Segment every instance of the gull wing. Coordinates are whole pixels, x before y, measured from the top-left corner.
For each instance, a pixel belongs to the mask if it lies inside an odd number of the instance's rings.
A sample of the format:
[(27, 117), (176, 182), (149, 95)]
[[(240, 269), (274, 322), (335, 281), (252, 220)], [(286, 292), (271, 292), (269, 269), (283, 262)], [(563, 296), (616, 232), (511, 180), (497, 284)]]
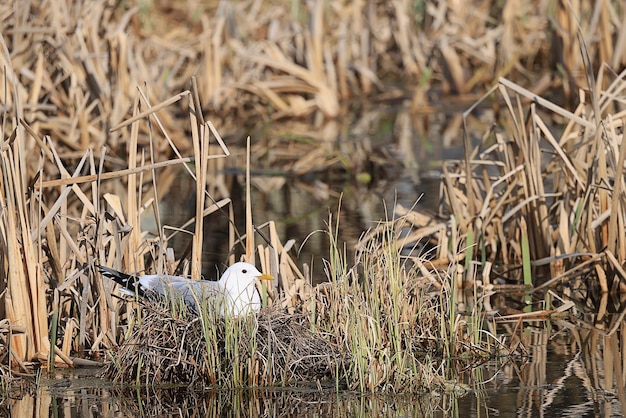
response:
[(170, 299), (174, 300), (179, 299), (185, 303), (189, 308), (197, 312), (197, 302), (206, 299), (213, 301), (222, 312), (223, 308), (223, 304), (227, 302), (226, 294), (218, 282), (202, 280), (191, 280), (181, 276), (165, 275), (160, 274), (139, 276), (123, 273), (107, 267), (98, 265), (97, 267), (102, 275), (112, 280), (121, 285), (120, 292), (132, 296), (138, 296), (144, 298), (149, 298)]
[(195, 310), (199, 301), (206, 299), (218, 301), (222, 298), (224, 298), (224, 294), (221, 290), (218, 282), (202, 280), (193, 280), (178, 276), (157, 275), (141, 276), (139, 280), (141, 286), (164, 298), (181, 298), (187, 305)]

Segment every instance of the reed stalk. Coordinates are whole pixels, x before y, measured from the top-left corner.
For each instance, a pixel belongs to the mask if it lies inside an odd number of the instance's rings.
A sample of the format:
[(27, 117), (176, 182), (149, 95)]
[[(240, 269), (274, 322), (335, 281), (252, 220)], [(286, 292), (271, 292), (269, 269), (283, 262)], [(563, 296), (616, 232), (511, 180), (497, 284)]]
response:
[[(335, 244), (333, 237), (337, 227), (336, 223), (329, 224), (331, 251), (327, 268), (330, 282), (318, 290), (315, 329), (327, 332), (348, 356), (346, 360), (337, 371), (337, 379), (351, 389), (367, 392), (382, 391), (416, 390), (452, 378), (447, 373), (436, 378), (428, 368), (433, 355), (441, 356), (451, 363), (445, 370), (450, 370), (453, 356), (463, 351), (461, 346), (467, 342), (455, 335), (467, 333), (466, 327), (455, 313), (456, 302), (446, 297), (447, 293), (439, 292), (429, 294), (426, 287), (419, 284), (422, 279), (415, 275), (418, 269), (411, 269), (412, 262), (400, 255), (404, 247), (404, 241), (399, 235), (405, 220), (399, 217), (383, 223), (370, 234), (366, 234), (356, 256), (355, 266), (348, 268), (340, 247)], [(438, 322), (441, 328), (436, 336), (431, 332)], [(457, 288), (448, 282), (449, 292), (455, 292)], [(341, 272), (344, 276), (333, 275)]]
[[(410, 265), (398, 253), (412, 242), (387, 224), (363, 242), (355, 265), (349, 265), (348, 249), (339, 241), (340, 229), (331, 218), (328, 234), (332, 249), (326, 267), (331, 284), (313, 289), (289, 254), (292, 243), (281, 244), (275, 225), (268, 223), (270, 245), (254, 245), (256, 231), (250, 212), (250, 164), (247, 169), (246, 259), (258, 258), (279, 279), (277, 288), (262, 289), (264, 305), (281, 307), (295, 318), (282, 336), (297, 328), (312, 346), (328, 354), (331, 365), (312, 362), (312, 367), (334, 370), (348, 386), (368, 390), (402, 388), (412, 376), (429, 375), (434, 353), (449, 360), (458, 351), (467, 328), (461, 316), (459, 286), (473, 286), (475, 311), (481, 310), (476, 279), (487, 265), (521, 267), (495, 273), (528, 285), (531, 271), (551, 276), (550, 284), (574, 281), (595, 273), (593, 285), (605, 293), (624, 287), (626, 248), (623, 169), (626, 153), (621, 145), (624, 114), (622, 109), (626, 72), (611, 71), (624, 65), (625, 24), (611, 17), (625, 14), (622, 2), (570, 3), (530, 2), (533, 7), (519, 8), (517, 2), (485, 3), (477, 14), (457, 7), (440, 17), (438, 10), (399, 0), (386, 9), (364, 2), (327, 5), (321, 0), (296, 8), (293, 3), (230, 2), (218, 13), (205, 4), (197, 21), (182, 2), (141, 13), (122, 2), (113, 7), (97, 2), (86, 7), (56, 0), (16, 9), (11, 1), (0, 5), (1, 22), (0, 59), (3, 63), (0, 145), (0, 240), (3, 314), (9, 322), (8, 357), (18, 369), (33, 359), (71, 363), (73, 356), (103, 357), (146, 326), (147, 311), (110, 297), (113, 290), (92, 270), (94, 262), (134, 273), (187, 271), (199, 278), (204, 217), (218, 213), (231, 202), (218, 160), (231, 154), (211, 121), (205, 120), (201, 109), (209, 109), (221, 132), (239, 132), (241, 119), (335, 118), (344, 100), (387, 92), (380, 77), (401, 79), (420, 86), (407, 94), (421, 107), (427, 89), (464, 95), (481, 90), (489, 91), (470, 111), (489, 100), (500, 107), (502, 127), (486, 131), (476, 145), (465, 136), (465, 158), (443, 167), (443, 210), (451, 219), (425, 221), (410, 211), (403, 217), (412, 239), (435, 247), (433, 258), (410, 256)], [(239, 384), (249, 381), (273, 382), (304, 375), (285, 354), (283, 368), (277, 358), (285, 353), (274, 328), (260, 321), (229, 334), (229, 358), (243, 361), (231, 377)], [(169, 230), (184, 231), (193, 224), (191, 258), (172, 256), (157, 205), (168, 167), (183, 164), (198, 195), (191, 224), (169, 226)], [(283, 173), (321, 172), (348, 157), (329, 156), (328, 132), (336, 134), (331, 125), (291, 143), (302, 155), (283, 163), (273, 154), (280, 141), (248, 145), (247, 157), (263, 155)], [(199, 334), (215, 354), (220, 348), (216, 318), (206, 318), (182, 332)], [(124, 375), (130, 382), (151, 383), (152, 357), (136, 356), (139, 367)], [(542, 97), (542, 86), (555, 85), (578, 104), (570, 108)], [(209, 379), (222, 382), (225, 361), (204, 353)], [(166, 311), (181, 322), (157, 324), (175, 334), (187, 318), (179, 304), (171, 303)], [(185, 22), (185, 32), (165, 32), (173, 10)], [(257, 336), (250, 346), (238, 345), (253, 328), (274, 341), (269, 347)], [(151, 208), (157, 219), (154, 236), (142, 229), (141, 220)], [(237, 246), (233, 208), (229, 205), (230, 248)], [(192, 140), (181, 127), (181, 107), (188, 112)], [(474, 315), (469, 333), (478, 345), (480, 322)], [(561, 67), (562, 77), (543, 77), (546, 68)], [(137, 80), (151, 80), (150, 94), (136, 87)], [(552, 41), (562, 45), (560, 57), (552, 55)], [(305, 332), (328, 331), (328, 340)], [(191, 74), (203, 74), (187, 91)], [(451, 271), (439, 271), (440, 265), (452, 265)], [(59, 9), (74, 11), (60, 17)], [(92, 150), (101, 149), (99, 161)]]

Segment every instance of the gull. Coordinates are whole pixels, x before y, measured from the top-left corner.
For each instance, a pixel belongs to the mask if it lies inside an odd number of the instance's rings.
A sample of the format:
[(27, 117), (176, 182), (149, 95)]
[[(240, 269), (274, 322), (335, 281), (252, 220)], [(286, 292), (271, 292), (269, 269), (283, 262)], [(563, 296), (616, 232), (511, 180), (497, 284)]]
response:
[(224, 272), (219, 281), (193, 280), (180, 276), (159, 274), (138, 276), (124, 273), (104, 266), (97, 266), (101, 274), (121, 285), (120, 291), (125, 294), (137, 297), (180, 298), (193, 312), (198, 312), (197, 303), (205, 299), (216, 306), (222, 316), (229, 316), (236, 317), (259, 311), (261, 307), (261, 301), (256, 286), (257, 279), (264, 280), (274, 280), (271, 275), (261, 273), (254, 265), (243, 262), (237, 262), (231, 266)]

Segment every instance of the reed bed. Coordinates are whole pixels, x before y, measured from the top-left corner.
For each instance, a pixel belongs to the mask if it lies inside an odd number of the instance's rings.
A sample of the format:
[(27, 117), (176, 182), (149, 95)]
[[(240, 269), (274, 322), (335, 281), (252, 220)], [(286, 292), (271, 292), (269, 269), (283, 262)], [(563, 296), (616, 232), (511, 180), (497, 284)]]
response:
[[(269, 120), (320, 115), (315, 120), (338, 117), (351, 100), (373, 95), (379, 100), (403, 98), (412, 102), (414, 110), (428, 111), (432, 99), (448, 94), (461, 95), (485, 91), (501, 76), (531, 87), (536, 94), (557, 86), (575, 101), (577, 88), (584, 87), (584, 66), (579, 54), (581, 43), (585, 45), (593, 62), (620, 68), (625, 64), (624, 6), (619, 2), (532, 2), (475, 0), (470, 8), (460, 7), (454, 2), (368, 1), (353, 3), (315, 1), (301, 5), (286, 1), (261, 4), (253, 1), (196, 4), (155, 2), (142, 6), (112, 2), (87, 3), (56, 0), (47, 2), (28, 2), (16, 10), (10, 1), (1, 6), (4, 64), (16, 70), (14, 80), (20, 82), (15, 104), (10, 93), (6, 104), (18, 105), (21, 118), (33, 125), (34, 132), (50, 135), (65, 151), (74, 152), (106, 144), (114, 150), (125, 147), (125, 137), (108, 129), (125, 119), (133, 107), (135, 85), (150, 81), (150, 97), (164, 99), (188, 88), (188, 81), (192, 75), (198, 76), (198, 89), (203, 92), (199, 104), (224, 136), (242, 132), (240, 120)], [(192, 147), (175, 122), (185, 109), (173, 106), (161, 114), (161, 122), (171, 134), (170, 140), (184, 153)], [(170, 152), (167, 143), (159, 140), (154, 152)], [(401, 89), (389, 89), (389, 84), (402, 85)]]
[[(449, 214), (445, 221), (397, 206), (395, 218), (368, 232), (359, 242), (355, 266), (348, 266), (346, 254), (334, 240), (336, 230), (327, 232), (333, 246), (327, 264), (329, 282), (310, 289), (313, 296), (309, 301), (301, 294), (303, 312), (307, 312), (311, 328), (324, 331), (332, 345), (345, 355), (337, 365), (336, 378), (350, 388), (362, 390), (416, 390), (415, 382), (445, 385), (445, 375), (425, 376), (434, 369), (424, 365), (434, 358), (462, 357), (470, 363), (502, 353), (526, 352), (514, 333), (510, 343), (505, 346), (495, 334), (483, 330), (482, 312), (491, 313), (489, 297), (501, 283), (522, 284), (536, 292), (551, 287), (565, 288), (564, 296), (544, 298), (541, 306), (530, 311), (499, 315), (498, 321), (544, 320), (572, 309), (571, 297), (588, 301), (594, 289), (606, 293), (617, 290), (624, 279), (620, 265), (624, 261), (620, 227), (623, 223), (621, 167), (625, 164), (619, 145), (623, 134), (621, 99), (626, 71), (614, 77), (606, 90), (600, 88), (606, 75), (602, 72), (589, 78), (596, 81), (589, 104), (581, 91), (581, 105), (572, 113), (503, 78), (490, 94), (499, 93), (507, 111), (500, 119), (507, 129), (494, 128), (472, 142), (467, 138), (467, 159), (444, 165), (441, 215)], [(560, 138), (555, 138), (538, 110), (539, 106), (557, 114), (565, 121)], [(473, 305), (460, 312), (461, 291), (474, 291)]]
[[(116, 298), (111, 284), (95, 273), (94, 265), (106, 265), (122, 271), (187, 274), (199, 278), (203, 224), (208, 216), (226, 216), (234, 226), (229, 197), (208, 193), (209, 161), (230, 157), (230, 151), (211, 122), (204, 119), (196, 90), (185, 91), (153, 106), (141, 89), (137, 91), (134, 110), (127, 120), (110, 129), (127, 131), (128, 168), (120, 170), (105, 170), (116, 163), (103, 148), (98, 161), (90, 149), (86, 151), (75, 168), (66, 167), (49, 137), (39, 141), (41, 163), (48, 154), (62, 178), (44, 180), (41, 173), (25, 195), (10, 179), (18, 177), (27, 155), (17, 146), (26, 134), (35, 135), (22, 125), (13, 130), (17, 140), (4, 148), (4, 193), (10, 209), (3, 212), (6, 228), (15, 228), (5, 235), (8, 254), (31, 262), (9, 264), (4, 305), (9, 323), (23, 328), (9, 333), (6, 348), (10, 365), (28, 373), (33, 359), (49, 367), (91, 365), (113, 352), (107, 375), (117, 381), (149, 386), (162, 381), (234, 387), (285, 384), (295, 381), (333, 379), (338, 386), (365, 391), (417, 391), (432, 385), (443, 385), (447, 378), (431, 363), (442, 355), (441, 346), (451, 353), (462, 349), (457, 333), (466, 328), (450, 317), (452, 306), (441, 301), (449, 299), (437, 292), (427, 296), (418, 279), (404, 270), (392, 238), (372, 239), (356, 265), (352, 267), (334, 244), (328, 274), (331, 284), (312, 289), (311, 278), (302, 274), (288, 252), (292, 244), (282, 245), (273, 222), (255, 226), (251, 214), (249, 162), (246, 171), (246, 233), (239, 237), (232, 227), (228, 245), (233, 249), (230, 260), (258, 258), (263, 269), (279, 278), (275, 287), (261, 289), (265, 303), (273, 307), (259, 316), (229, 321), (207, 311), (194, 318), (170, 304), (167, 310), (156, 307), (137, 309), (135, 301)], [(170, 137), (160, 122), (159, 110), (182, 99), (187, 102), (194, 156), (157, 162), (152, 145), (142, 153), (138, 141), (141, 124), (159, 127), (147, 143), (154, 144), (153, 136)], [(190, 182), (196, 184), (196, 217), (180, 227), (160, 224), (158, 170), (171, 165), (185, 165)], [(177, 260), (168, 244), (171, 237), (166, 231), (184, 232), (188, 226), (192, 251)], [(158, 228), (155, 235), (142, 230), (141, 216), (151, 211)], [(442, 342), (433, 333), (423, 334), (430, 325), (446, 331), (451, 339)], [(356, 268), (370, 272), (361, 279), (354, 275)], [(435, 300), (445, 309), (427, 309)], [(438, 290), (446, 286), (447, 278), (442, 275)], [(336, 231), (327, 235), (336, 243)], [(224, 187), (212, 187), (219, 193)]]
[[(480, 332), (482, 324), (467, 320), (458, 313), (448, 272), (443, 271), (436, 282), (424, 276), (412, 261), (402, 258), (396, 245), (400, 235), (396, 222), (388, 222), (385, 233), (370, 236), (362, 245), (354, 265), (350, 265), (339, 247), (334, 244), (326, 266), (329, 281), (294, 293), (293, 284), (286, 286), (274, 303), (258, 315), (241, 318), (224, 318), (206, 307), (199, 315), (189, 313), (179, 302), (162, 306), (149, 303), (138, 309), (133, 316), (130, 335), (108, 365), (105, 375), (115, 382), (151, 386), (164, 382), (195, 386), (241, 387), (287, 385), (314, 381), (332, 383), (338, 388), (370, 392), (420, 392), (427, 389), (466, 390), (463, 385), (455, 382), (449, 367), (443, 364), (453, 358), (455, 367), (467, 367), (509, 353), (495, 336)], [(328, 230), (329, 239), (336, 243), (333, 230)]]
[[(614, 294), (623, 292), (626, 276), (622, 266), (626, 259), (623, 167), (626, 155), (621, 144), (623, 140), (625, 72), (616, 74), (604, 66), (596, 75), (588, 71), (590, 90), (580, 91), (580, 103), (572, 113), (504, 78), (481, 100), (493, 99), (504, 103), (499, 122), (478, 138), (465, 137), (465, 159), (446, 162), (443, 168), (439, 214), (432, 217), (400, 207), (396, 208), (412, 225), (407, 243), (425, 243), (433, 249), (430, 262), (438, 265), (461, 256), (464, 260), (464, 270), (458, 285), (470, 289), (476, 282), (490, 291), (503, 284), (523, 285), (537, 294), (543, 294), (550, 289), (560, 289), (582, 301), (591, 295), (610, 292)], [(546, 121), (560, 118), (561, 123), (555, 126)], [(479, 105), (480, 101), (466, 112), (467, 117)], [(553, 306), (543, 305), (549, 311)]]
[[(322, 129), (294, 160), (267, 146), (249, 143), (245, 155), (233, 159), (220, 133), (242, 134), (240, 121), (253, 115), (266, 121), (297, 117), (318, 121), (338, 117), (348, 99), (380, 94), (379, 99), (409, 98), (417, 112), (428, 106), (426, 91), (466, 94), (499, 81), (493, 91), (504, 104), (504, 133), (496, 129), (485, 134), (477, 146), (466, 137), (467, 159), (444, 168), (445, 221), (397, 208), (394, 217), (361, 239), (353, 266), (338, 242), (334, 242), (327, 267), (329, 283), (313, 288), (290, 255), (291, 242), (281, 243), (274, 222), (256, 226), (250, 214), (250, 189), (244, 234), (230, 227), (227, 264), (242, 257), (280, 278), (275, 288), (265, 289), (267, 304), (284, 311), (266, 323), (263, 316), (238, 323), (233, 334), (194, 319), (190, 332), (207, 340), (209, 331), (217, 333), (213, 342), (234, 337), (225, 359), (236, 359), (247, 346), (247, 363), (227, 379), (220, 365), (190, 366), (182, 356), (199, 355), (198, 347), (179, 347), (182, 362), (158, 373), (173, 379), (238, 384), (284, 383), (291, 379), (332, 377), (348, 387), (363, 390), (418, 390), (425, 385), (452, 381), (440, 362), (462, 353), (475, 360), (504, 349), (494, 334), (482, 332), (480, 314), (488, 300), (476, 297), (465, 318), (457, 310), (458, 288), (480, 275), (485, 285), (493, 272), (521, 283), (522, 279), (500, 266), (518, 266), (526, 284), (535, 285), (533, 271), (550, 269), (552, 284), (594, 270), (600, 290), (607, 291), (624, 279), (622, 166), (623, 73), (613, 78), (605, 68), (587, 65), (599, 57), (617, 68), (624, 65), (623, 4), (599, 2), (574, 9), (559, 2), (554, 11), (540, 1), (525, 9), (516, 1), (497, 3), (477, 0), (472, 8), (459, 8), (450, 3), (372, 2), (346, 4), (315, 1), (300, 9), (288, 9), (295, 3), (262, 5), (258, 2), (221, 3), (217, 9), (187, 10), (185, 6), (157, 4), (149, 11), (112, 2), (74, 3), (57, 1), (1, 5), (0, 57), (3, 65), (0, 99), (2, 103), (0, 211), (1, 318), (8, 320), (1, 330), (2, 374), (31, 373), (33, 361), (53, 366), (74, 366), (107, 359), (107, 353), (132, 340), (134, 348), (147, 335), (145, 314), (131, 302), (112, 297), (113, 289), (94, 272), (95, 263), (130, 272), (200, 274), (203, 225), (210, 216), (222, 216), (236, 224), (223, 173), (227, 161), (264, 157), (297, 174), (330, 167), (338, 161), (322, 143), (333, 136)], [(194, 218), (184, 225), (162, 225), (158, 203), (172, 177), (158, 175), (173, 166), (184, 167), (197, 195)], [(555, 79), (572, 96), (582, 85), (592, 91), (573, 113), (535, 95), (546, 83), (538, 74), (549, 65), (561, 65), (566, 82)], [(146, 359), (155, 364), (156, 358), (126, 349), (136, 360), (117, 368), (122, 378), (150, 384)], [(190, 254), (174, 255), (169, 243), (175, 232), (190, 238)], [(568, 122), (557, 140), (539, 107)], [(181, 321), (154, 321), (156, 328), (179, 337)], [(381, 80), (403, 79), (410, 92), (386, 91)], [(523, 77), (537, 83), (533, 94), (508, 79)], [(280, 342), (296, 333), (306, 342), (276, 349)], [(140, 220), (150, 213), (157, 231), (143, 231)], [(569, 53), (557, 58), (548, 51), (557, 42)], [(304, 349), (307, 344), (325, 354), (318, 359)], [(412, 251), (418, 242), (427, 258)], [(580, 46), (584, 61), (571, 54)], [(252, 184), (248, 162), (245, 184)], [(173, 20), (187, 22), (183, 30)], [(547, 31), (551, 17), (555, 30)], [(581, 27), (573, 30), (578, 15)]]

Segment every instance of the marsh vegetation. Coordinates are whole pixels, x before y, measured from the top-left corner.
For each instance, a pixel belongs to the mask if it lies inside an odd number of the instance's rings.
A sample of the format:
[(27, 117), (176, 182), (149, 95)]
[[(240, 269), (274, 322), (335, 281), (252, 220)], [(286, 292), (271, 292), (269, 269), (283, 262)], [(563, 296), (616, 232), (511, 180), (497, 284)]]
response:
[[(621, 2), (582, 2), (576, 7), (562, 2), (476, 1), (473, 8), (455, 7), (454, 2), (270, 2), (221, 2), (187, 10), (188, 4), (93, 2), (57, 1), (2, 5), (2, 81), (0, 256), (0, 371), (5, 389), (36, 370), (106, 363), (106, 376), (115, 382), (148, 386), (163, 382), (210, 387), (276, 386), (305, 381), (365, 392), (462, 391), (482, 380), (477, 374), (461, 380), (458, 374), (494, 358), (498, 364), (525, 360), (529, 336), (520, 331), (526, 323), (558, 317), (578, 328), (606, 321), (607, 338), (622, 330), (620, 320), (608, 319), (607, 312), (623, 312), (626, 255), (623, 128), (625, 117), (626, 10)], [(332, 210), (326, 226), (310, 232), (327, 240), (328, 253), (318, 254), (323, 274), (298, 257), (298, 244), (271, 220), (258, 224), (253, 217), (251, 189), (270, 190), (292, 178), (315, 199), (331, 192), (325, 176), (339, 175), (366, 188), (378, 180), (377, 163), (419, 173), (409, 147), (439, 108), (442, 96), (473, 100), (462, 117), (446, 123), (446, 137), (458, 137), (464, 148), (464, 158), (442, 162), (438, 213), (398, 204), (387, 208), (386, 216), (347, 245), (340, 234), (342, 206)], [(216, 219), (224, 223), (222, 267), (244, 258), (279, 280), (262, 290), (266, 308), (257, 316), (229, 320), (207, 310), (198, 315), (159, 304), (141, 304), (117, 297), (116, 290), (95, 271), (96, 263), (122, 271), (201, 276), (206, 225)], [(366, 139), (340, 131), (337, 121), (352, 111), (392, 104), (402, 108), (392, 125), (397, 144), (376, 153)], [(178, 225), (162, 222), (160, 199), (177, 179), (173, 168), (181, 169), (194, 190), (194, 216)], [(297, 134), (281, 131), (277, 122), (297, 119)], [(468, 125), (484, 116), (490, 118), (485, 130)], [(176, 253), (171, 245), (175, 238), (187, 243)], [(362, 119), (359, 133), (367, 132), (372, 120)], [(233, 177), (244, 187), (233, 197)], [(593, 322), (581, 321), (582, 313), (594, 313)], [(243, 212), (232, 205), (243, 198)]]

